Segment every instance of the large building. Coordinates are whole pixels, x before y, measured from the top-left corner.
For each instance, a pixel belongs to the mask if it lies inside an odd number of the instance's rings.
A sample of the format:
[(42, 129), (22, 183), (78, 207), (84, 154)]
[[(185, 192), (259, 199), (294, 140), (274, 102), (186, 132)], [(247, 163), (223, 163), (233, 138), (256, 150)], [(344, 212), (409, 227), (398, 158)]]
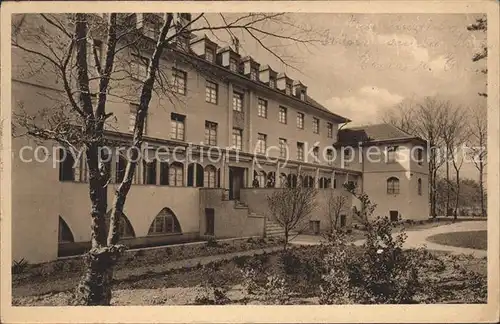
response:
[[(424, 219), (428, 217), (428, 186), (426, 161), (413, 163), (406, 159), (414, 147), (422, 146), (419, 157), (425, 156), (425, 142), (386, 124), (339, 130), (339, 126), (351, 121), (316, 102), (301, 82), (258, 62), (249, 56), (240, 57), (238, 45), (222, 48), (204, 35), (190, 36), (179, 42), (178, 48), (167, 52), (160, 63), (162, 75), (171, 81), (170, 94), (155, 93), (151, 101), (144, 134), (147, 159), (139, 164), (125, 207), (121, 231), (122, 242), (133, 247), (139, 247), (197, 240), (212, 236), (219, 238), (261, 236), (271, 233), (276, 227), (270, 217), (265, 197), (286, 184), (293, 185), (300, 181), (319, 190), (317, 197), (318, 208), (311, 217), (310, 225), (313, 231), (328, 229), (329, 222), (325, 215), (325, 200), (333, 194), (347, 196), (348, 203), (341, 221), (341, 226), (350, 226), (352, 207), (360, 203), (341, 185), (349, 182), (356, 185), (358, 191), (367, 193), (378, 205), (377, 213), (395, 218)], [(52, 142), (39, 143), (25, 136), (17, 136), (13, 138), (12, 211), (13, 260), (25, 259), (31, 262), (42, 262), (81, 252), (88, 248), (90, 239), (90, 207), (87, 171), (83, 154), (74, 161), (70, 158), (60, 161), (65, 151)], [(35, 114), (42, 110), (57, 107), (54, 98), (61, 99), (64, 95), (60, 80), (48, 71), (41, 73), (26, 73), (35, 70), (32, 57), (18, 47), (12, 46), (12, 108), (14, 113)], [(147, 68), (148, 50), (146, 45), (138, 56), (131, 48), (123, 50), (118, 59), (131, 75), (112, 81), (113, 97), (108, 100), (106, 107), (115, 117), (106, 127), (107, 136), (125, 143), (131, 138), (138, 98), (137, 91)], [(123, 24), (136, 27), (146, 40), (157, 32), (153, 23), (158, 17), (151, 14), (123, 14)], [(113, 149), (110, 162), (111, 180), (107, 188), (109, 203), (113, 200), (116, 185), (124, 176), (125, 154)], [(44, 22), (36, 15), (14, 16), (25, 31)], [(366, 157), (370, 146), (383, 149), (385, 159), (373, 161)], [(176, 19), (181, 23), (190, 19), (190, 14), (177, 14)], [(158, 149), (170, 151), (169, 158), (157, 156)], [(25, 46), (39, 46), (27, 38)], [(99, 46), (98, 35), (92, 35)]]

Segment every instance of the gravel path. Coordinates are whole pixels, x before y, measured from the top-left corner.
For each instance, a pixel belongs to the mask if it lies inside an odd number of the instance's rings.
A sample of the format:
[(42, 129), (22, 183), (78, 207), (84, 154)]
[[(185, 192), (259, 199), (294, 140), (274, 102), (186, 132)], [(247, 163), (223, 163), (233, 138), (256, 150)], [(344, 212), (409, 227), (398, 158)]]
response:
[[(425, 247), (430, 250), (445, 251), (454, 254), (471, 254), (475, 257), (481, 258), (487, 256), (487, 251), (482, 250), (458, 247), (438, 244), (427, 241), (427, 238), (434, 235), (444, 233), (470, 231), (487, 230), (487, 221), (465, 221), (456, 223), (444, 225), (418, 230), (412, 230), (406, 231), (407, 239), (404, 245), (405, 248), (412, 248)], [(292, 244), (303, 245), (314, 245), (319, 244), (323, 240), (320, 236), (306, 235), (299, 235), (291, 241)], [(359, 245), (363, 244), (364, 239), (357, 240), (352, 244)]]

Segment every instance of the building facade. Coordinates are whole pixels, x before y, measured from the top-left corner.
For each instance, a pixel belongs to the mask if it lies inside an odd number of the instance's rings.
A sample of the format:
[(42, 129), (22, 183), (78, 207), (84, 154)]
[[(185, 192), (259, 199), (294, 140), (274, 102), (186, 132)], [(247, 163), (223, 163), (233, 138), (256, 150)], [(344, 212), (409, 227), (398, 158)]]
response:
[[(360, 191), (366, 191), (380, 206), (377, 212), (389, 216), (395, 209), (402, 218), (428, 218), (426, 167), (422, 165), (355, 162), (346, 162), (334, 157), (345, 151), (340, 145), (347, 138), (345, 130), (339, 131), (339, 125), (349, 122), (347, 118), (337, 115), (311, 98), (305, 85), (247, 56), (241, 57), (237, 45), (222, 48), (205, 36), (187, 36), (177, 48), (165, 54), (160, 64), (161, 74), (170, 84), (168, 93), (155, 92), (151, 100), (144, 130), (143, 160), (138, 163), (132, 187), (128, 194), (120, 229), (123, 242), (132, 247), (140, 247), (198, 240), (211, 236), (218, 238), (264, 236), (272, 221), (267, 208), (266, 196), (286, 185), (294, 185), (298, 182), (319, 189), (317, 210), (311, 217), (311, 229), (326, 230), (329, 226), (325, 214), (326, 200), (333, 195), (345, 195), (348, 199), (342, 227), (352, 223), (351, 208), (357, 205), (356, 199), (343, 188), (342, 184), (353, 181)], [(25, 259), (31, 262), (44, 262), (68, 255), (82, 253), (90, 244), (90, 207), (87, 169), (84, 154), (76, 154), (50, 141), (36, 142), (26, 136), (16, 136), (12, 142), (13, 155), (12, 168), (13, 259)], [(141, 82), (147, 70), (148, 50), (146, 45), (140, 53), (126, 49), (117, 58), (118, 66), (121, 61), (128, 75), (112, 81), (113, 98), (108, 100), (106, 109), (115, 116), (106, 126), (106, 133), (109, 138), (126, 144), (132, 135)], [(63, 95), (61, 81), (49, 71), (31, 74), (25, 71), (33, 69), (33, 59), (19, 48), (12, 46), (12, 109), (14, 114), (36, 114), (44, 109), (54, 109)], [(107, 187), (108, 203), (112, 202), (116, 186), (124, 176), (127, 153), (118, 145), (107, 152), (111, 180)], [(147, 14), (127, 14), (122, 17), (124, 25), (133, 26), (147, 39), (156, 35), (156, 16)], [(43, 22), (33, 14), (12, 19), (22, 20), (24, 31)], [(399, 180), (397, 192), (391, 188), (391, 195), (383, 195), (380, 186), (386, 186), (384, 179), (393, 177)], [(407, 135), (399, 147), (409, 148), (422, 142)], [(190, 19), (190, 14), (179, 14), (175, 17), (180, 24)], [(370, 145), (385, 145), (395, 139), (397, 144), (402, 138), (387, 139)], [(102, 43), (97, 35), (92, 35), (94, 47)], [(414, 190), (416, 183), (421, 183), (421, 193)], [(27, 39), (24, 44), (37, 47)]]

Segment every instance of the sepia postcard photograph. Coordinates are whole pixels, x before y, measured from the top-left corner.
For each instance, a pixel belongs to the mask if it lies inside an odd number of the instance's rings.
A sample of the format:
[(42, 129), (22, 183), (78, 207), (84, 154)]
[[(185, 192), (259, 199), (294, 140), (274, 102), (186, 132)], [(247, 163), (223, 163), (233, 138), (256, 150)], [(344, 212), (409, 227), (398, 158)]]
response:
[(1, 226), (2, 322), (190, 322), (273, 322), (499, 322), (499, 2), (485, 1), (308, 1), (8, 2), (1, 3)]

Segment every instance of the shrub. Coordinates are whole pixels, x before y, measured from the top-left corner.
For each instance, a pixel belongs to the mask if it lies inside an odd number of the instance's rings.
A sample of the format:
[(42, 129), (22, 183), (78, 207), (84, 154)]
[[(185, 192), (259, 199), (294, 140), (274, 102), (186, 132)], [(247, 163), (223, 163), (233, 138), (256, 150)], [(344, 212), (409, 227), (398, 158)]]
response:
[(13, 262), (12, 269), (12, 274), (20, 274), (24, 272), (27, 268), (29, 265), (28, 261), (23, 258), (21, 259)]
[(218, 242), (215, 237), (211, 236), (207, 241), (206, 246), (209, 247), (218, 247), (220, 246)]

